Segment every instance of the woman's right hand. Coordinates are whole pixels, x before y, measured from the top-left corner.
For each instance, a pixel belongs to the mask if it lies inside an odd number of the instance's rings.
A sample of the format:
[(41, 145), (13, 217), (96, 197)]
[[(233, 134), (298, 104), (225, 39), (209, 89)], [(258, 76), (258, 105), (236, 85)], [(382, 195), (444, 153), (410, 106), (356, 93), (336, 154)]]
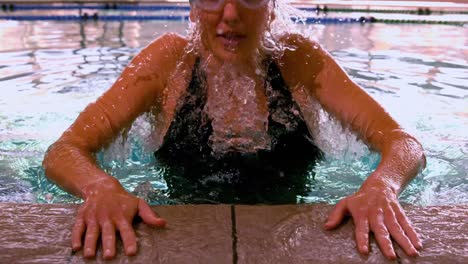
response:
[(76, 221), (72, 231), (72, 250), (77, 251), (84, 248), (83, 254), (85, 258), (91, 258), (95, 257), (98, 239), (101, 234), (101, 239), (104, 259), (111, 259), (115, 256), (116, 250), (116, 232), (118, 231), (123, 242), (125, 254), (129, 256), (137, 254), (137, 245), (136, 236), (132, 224), (133, 218), (138, 214), (146, 224), (158, 227), (164, 227), (166, 223), (165, 220), (157, 216), (146, 202), (127, 192), (119, 185), (110, 184), (111, 186), (101, 182), (87, 189), (85, 193), (85, 201), (79, 209)]

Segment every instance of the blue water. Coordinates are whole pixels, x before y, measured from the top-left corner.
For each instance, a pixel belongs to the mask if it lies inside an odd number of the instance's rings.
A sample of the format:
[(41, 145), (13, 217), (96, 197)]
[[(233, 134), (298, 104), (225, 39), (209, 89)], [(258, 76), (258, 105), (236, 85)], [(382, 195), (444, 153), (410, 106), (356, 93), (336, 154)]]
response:
[[(62, 191), (46, 179), (40, 165), (45, 151), (73, 121), (81, 110), (107, 89), (134, 55), (152, 40), (166, 31), (175, 31), (185, 35), (187, 25), (183, 22), (148, 21), (106, 22), (72, 22), (36, 21), (32, 22), (0, 21), (0, 173), (0, 202), (38, 202), (42, 203), (75, 202), (80, 201)], [(401, 197), (404, 202), (422, 205), (455, 204), (468, 203), (468, 103), (468, 28), (443, 25), (427, 25), (346, 24), (302, 26), (305, 31), (319, 41), (334, 56), (357, 83), (386, 108), (403, 127), (420, 139), (426, 150), (428, 165), (408, 187)], [(330, 136), (327, 158), (317, 164), (315, 177), (309, 176), (310, 193), (298, 198), (298, 202), (333, 202), (354, 192), (378, 162), (378, 156), (367, 151), (364, 145), (345, 133), (334, 122), (324, 122), (320, 128)], [(151, 150), (144, 149), (145, 123), (143, 118), (133, 130), (128, 145), (115, 144), (100, 156), (103, 164), (131, 192), (138, 186), (149, 186), (156, 189), (150, 199), (154, 203), (167, 203), (164, 192), (167, 187), (160, 169), (156, 166)]]

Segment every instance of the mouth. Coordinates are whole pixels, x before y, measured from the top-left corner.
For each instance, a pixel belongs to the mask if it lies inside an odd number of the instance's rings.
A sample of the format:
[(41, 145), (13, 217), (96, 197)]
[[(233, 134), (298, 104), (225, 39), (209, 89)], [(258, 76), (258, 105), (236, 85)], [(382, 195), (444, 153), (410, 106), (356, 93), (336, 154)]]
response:
[(231, 51), (235, 51), (239, 46), (242, 40), (246, 38), (247, 37), (243, 34), (235, 32), (220, 32), (216, 34), (217, 40), (218, 38), (226, 50)]

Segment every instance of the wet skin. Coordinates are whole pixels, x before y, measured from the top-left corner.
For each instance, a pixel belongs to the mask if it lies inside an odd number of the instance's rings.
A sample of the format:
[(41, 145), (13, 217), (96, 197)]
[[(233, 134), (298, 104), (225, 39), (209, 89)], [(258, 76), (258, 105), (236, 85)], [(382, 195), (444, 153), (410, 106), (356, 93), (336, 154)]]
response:
[(220, 11), (207, 11), (196, 8), (192, 8), (190, 15), (191, 20), (199, 22), (201, 29), (201, 39), (205, 48), (202, 52), (202, 56), (206, 57), (212, 55), (217, 59), (212, 61), (216, 65), (223, 62), (238, 64), (244, 67), (252, 65), (255, 54), (267, 25), (268, 17), (271, 13), (266, 7), (257, 9), (250, 9), (243, 6), (235, 1), (227, 1)]
[[(196, 54), (184, 54), (189, 40), (174, 34), (167, 34), (157, 39), (137, 55), (110, 89), (94, 103), (89, 105), (57, 142), (51, 146), (43, 162), (48, 177), (64, 189), (84, 199), (84, 204), (80, 207), (72, 234), (72, 250), (84, 249), (84, 257), (94, 258), (100, 235), (105, 260), (115, 257), (116, 230), (120, 233), (126, 255), (134, 255), (137, 251), (137, 243), (131, 220), (138, 214), (148, 225), (163, 227), (166, 222), (152, 211), (146, 202), (128, 193), (117, 180), (100, 169), (93, 154), (111, 142), (122, 129), (129, 127), (134, 120), (144, 112), (153, 111), (161, 117), (158, 121), (162, 131), (169, 126), (178, 98), (187, 87), (195, 60)], [(389, 259), (397, 258), (391, 242), (392, 237), (409, 256), (417, 256), (422, 244), (398, 202), (398, 195), (425, 163), (423, 150), (418, 141), (408, 134), (386, 113), (384, 109), (351, 80), (328, 53), (308, 39), (298, 35), (284, 35), (279, 42), (296, 47), (287, 51), (275, 61), (301, 110), (306, 97), (312, 97), (319, 101), (324, 108), (342, 122), (344, 126), (350, 127), (375, 150), (381, 153), (381, 162), (356, 193), (341, 200), (331, 212), (325, 228), (330, 229), (337, 228), (346, 215), (351, 215), (355, 224), (355, 236), (358, 251), (363, 254), (369, 254), (369, 234), (373, 233), (382, 252)], [(237, 1), (227, 0), (219, 11), (191, 10), (190, 18), (200, 24), (205, 48), (201, 53), (201, 58), (211, 58), (206, 65), (208, 73), (224, 62), (239, 66), (248, 75), (255, 76), (253, 59), (261, 37), (268, 24), (270, 12), (266, 6), (254, 11), (246, 8)]]

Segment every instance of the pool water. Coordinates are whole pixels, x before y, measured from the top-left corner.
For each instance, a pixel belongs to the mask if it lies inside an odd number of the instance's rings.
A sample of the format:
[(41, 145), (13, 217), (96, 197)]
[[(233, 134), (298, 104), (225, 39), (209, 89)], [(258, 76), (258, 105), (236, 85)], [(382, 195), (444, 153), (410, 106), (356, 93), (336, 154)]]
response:
[[(43, 203), (80, 202), (76, 198), (64, 192), (46, 179), (41, 164), (45, 151), (73, 121), (82, 109), (110, 87), (133, 56), (156, 37), (168, 31), (186, 34), (187, 22), (167, 21), (132, 21), (110, 22), (0, 21), (0, 152), (0, 202), (36, 202)], [(350, 75), (357, 82), (374, 98), (406, 129), (420, 139), (426, 150), (428, 165), (407, 188), (400, 198), (405, 202), (422, 205), (459, 204), (468, 203), (468, 68), (468, 27), (433, 25), (342, 24), (338, 25), (304, 25), (302, 30), (316, 39), (334, 56)], [(324, 116), (319, 126), (326, 151), (326, 158), (316, 164), (315, 173), (310, 173), (307, 180), (309, 192), (296, 198), (299, 203), (325, 202), (332, 203), (354, 192), (377, 165), (379, 156), (371, 152), (349, 132), (344, 132), (338, 124)], [(144, 147), (149, 125), (144, 118), (139, 118), (126, 144), (116, 143), (99, 155), (101, 164), (123, 183), (125, 188), (147, 198), (154, 204), (174, 203), (166, 197), (167, 184), (153, 156), (153, 150)]]

